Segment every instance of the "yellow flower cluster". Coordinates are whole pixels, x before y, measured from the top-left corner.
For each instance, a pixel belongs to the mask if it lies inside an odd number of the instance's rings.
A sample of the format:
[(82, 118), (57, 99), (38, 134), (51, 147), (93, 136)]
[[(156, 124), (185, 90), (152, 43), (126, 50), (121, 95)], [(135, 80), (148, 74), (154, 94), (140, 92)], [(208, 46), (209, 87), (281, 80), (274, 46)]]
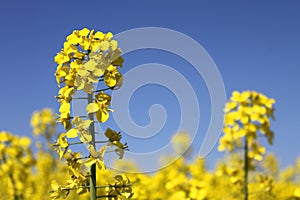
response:
[(273, 105), (276, 101), (274, 99), (270, 99), (260, 93), (253, 91), (246, 91), (241, 93), (234, 91), (229, 101), (226, 105), (225, 112), (225, 119), (223, 131), (224, 133), (223, 137), (220, 140), (219, 151), (223, 151), (225, 150), (232, 151), (237, 148), (241, 148), (243, 144), (243, 139), (247, 137), (247, 145), (249, 149), (248, 157), (257, 160), (262, 160), (262, 156), (265, 152), (265, 147), (261, 146), (258, 141), (259, 133), (266, 137), (269, 143), (272, 144), (273, 140), (273, 133), (270, 128), (270, 118), (274, 118), (273, 114), (274, 110)]
[[(98, 83), (99, 79), (103, 78), (106, 85), (112, 89), (118, 89), (122, 84), (123, 78), (117, 66), (122, 66), (123, 60), (121, 56), (121, 51), (118, 47), (118, 42), (112, 39), (113, 35), (110, 32), (106, 34), (85, 28), (81, 30), (76, 30), (66, 38), (66, 42), (64, 42), (63, 49), (55, 56), (54, 60), (58, 64), (55, 75), (59, 88), (63, 83), (64, 85), (58, 92), (57, 98), (61, 105), (59, 110), (60, 112), (59, 120), (63, 125), (67, 129), (71, 128), (70, 103), (72, 99), (72, 95), (78, 90), (82, 90), (91, 95), (94, 91), (94, 83)], [(102, 119), (101, 122), (106, 121)]]
[[(60, 158), (67, 160), (68, 169), (71, 179), (68, 179), (66, 185), (61, 186), (55, 181), (52, 182), (52, 199), (67, 197), (69, 190), (77, 190), (78, 194), (85, 193), (90, 185), (89, 181), (89, 177), (95, 178), (95, 173), (88, 174), (81, 172), (84, 166), (92, 168), (95, 164), (98, 170), (102, 170), (106, 169), (104, 162), (104, 155), (108, 147), (117, 147), (113, 150), (122, 158), (125, 150), (128, 148), (126, 144), (122, 144), (120, 140), (114, 141), (99, 141), (102, 143), (108, 143), (98, 150), (96, 150), (95, 140), (94, 119), (94, 114), (99, 122), (103, 123), (107, 121), (109, 117), (109, 112), (114, 111), (109, 108), (111, 100), (111, 96), (103, 91), (110, 90), (119, 89), (123, 81), (123, 77), (119, 71), (119, 67), (122, 67), (123, 59), (117, 41), (112, 39), (113, 35), (110, 32), (106, 34), (85, 28), (81, 30), (75, 30), (72, 34), (67, 37), (62, 50), (55, 56), (54, 60), (58, 65), (55, 75), (59, 87), (63, 86), (58, 92), (58, 100), (60, 104), (59, 113), (59, 120), (67, 131), (60, 134), (54, 146)], [(72, 97), (79, 89), (88, 95), (86, 96), (88, 106), (86, 108), (87, 116), (71, 116), (71, 107)], [(84, 144), (88, 147), (89, 155), (85, 157), (77, 152), (73, 152), (70, 145)], [(94, 85), (99, 82), (103, 82), (106, 88), (95, 90)], [(105, 134), (109, 136), (108, 132), (116, 132), (108, 128)], [(68, 140), (73, 141), (77, 138), (80, 142), (69, 142)], [(115, 195), (116, 197), (121, 196), (122, 191), (119, 195)], [(81, 118), (88, 118), (86, 121)]]
[[(0, 182), (8, 184), (3, 187), (7, 189), (7, 191), (10, 198), (18, 199), (22, 199), (29, 191), (26, 184), (30, 182), (30, 176), (31, 172), (30, 168), (34, 165), (35, 161), (31, 152), (30, 146), (31, 142), (30, 138), (24, 137), (19, 137), (7, 132), (2, 131), (0, 134)], [(1, 194), (1, 198), (4, 198)]]
[(71, 178), (66, 181), (66, 185), (64, 186), (59, 185), (54, 179), (51, 184), (52, 189), (51, 196), (52, 199), (59, 199), (66, 198), (71, 190), (76, 190), (77, 195), (78, 194), (82, 194), (87, 192), (88, 190), (87, 186), (89, 185), (89, 179), (84, 174), (79, 171), (80, 170), (82, 166), (82, 162), (80, 158), (80, 153), (74, 153), (70, 151), (69, 151), (63, 156), (66, 158), (68, 170), (69, 174)]
[[(32, 142), (29, 138), (17, 136), (5, 131), (0, 131), (0, 191), (1, 199), (15, 200), (16, 199), (24, 200), (39, 199), (50, 199), (50, 195), (54, 199), (61, 199), (67, 197), (70, 199), (87, 199), (88, 197), (87, 193), (88, 189), (89, 181), (88, 177), (77, 170), (82, 167), (83, 163), (80, 154), (67, 151), (64, 156), (66, 157), (68, 171), (64, 170), (66, 169), (66, 165), (59, 160), (47, 149), (41, 148), (41, 144), (34, 154), (33, 154), (30, 146)], [(99, 177), (98, 184), (102, 184), (103, 188), (98, 190), (98, 195), (106, 196), (111, 195), (119, 199), (128, 196), (131, 186), (130, 182), (123, 176), (124, 181), (121, 186), (121, 181), (110, 179), (116, 175), (106, 171), (105, 174), (98, 172), (97, 176)], [(66, 180), (66, 185), (60, 185), (57, 181), (48, 182), (53, 179)], [(72, 188), (77, 191), (74, 193), (69, 192)], [(41, 137), (46, 137), (46, 134), (41, 134)], [(118, 192), (122, 193), (121, 196)], [(48, 192), (52, 190), (50, 194)], [(78, 194), (83, 194), (79, 196)]]
[[(157, 171), (150, 174), (144, 173), (138, 173), (122, 175), (118, 175), (112, 170), (97, 170), (97, 196), (101, 199), (113, 199), (122, 200), (126, 199), (141, 200), (155, 199), (178, 200), (222, 200), (243, 199), (244, 167), (244, 163), (241, 157), (242, 152), (237, 151), (220, 160), (214, 171), (211, 166), (207, 169), (204, 159), (189, 159), (189, 154), (185, 154), (166, 168)], [(0, 135), (0, 192), (1, 198), (10, 200), (21, 199), (25, 200), (36, 199), (58, 199), (88, 199), (89, 175), (82, 173), (78, 169), (95, 164), (103, 168), (102, 164), (103, 154), (107, 147), (104, 147), (97, 151), (92, 146), (88, 146), (91, 153), (86, 162), (80, 153), (69, 151), (67, 141), (65, 140), (66, 149), (62, 156), (66, 159), (67, 166), (48, 151), (38, 147), (36, 154), (32, 154), (30, 148), (31, 140), (26, 137), (21, 137), (2, 131)], [(280, 169), (278, 160), (274, 154), (267, 154), (250, 174), (248, 187), (249, 191), (248, 200), (255, 200), (261, 199), (268, 200), (276, 199), (283, 200), (300, 200), (300, 158), (293, 164), (284, 169)], [(189, 143), (189, 136), (184, 133), (179, 133), (172, 141), (174, 149), (180, 149)], [(121, 141), (121, 134), (108, 128), (105, 134), (110, 143)], [(124, 170), (133, 171), (138, 171), (135, 164), (128, 161), (121, 163), (117, 163), (119, 169), (122, 165)], [(90, 122), (82, 120), (73, 128), (85, 130), (84, 124)], [(58, 181), (49, 181), (54, 179), (67, 182), (62, 186)], [(162, 159), (167, 162), (171, 159), (167, 156)], [(60, 138), (67, 139), (66, 134)], [(40, 136), (46, 137), (45, 133)], [(74, 194), (71, 190), (75, 190)]]
[(37, 136), (38, 135), (46, 134), (45, 135), (46, 139), (49, 140), (55, 134), (56, 126), (56, 121), (55, 116), (52, 110), (48, 108), (46, 108), (40, 111), (35, 111), (33, 114), (31, 118), (31, 125), (33, 129), (33, 134)]
[[(133, 183), (132, 187), (134, 195), (133, 195), (132, 199), (137, 200), (156, 199), (177, 200), (221, 200), (244, 199), (243, 188), (242, 189), (244, 172), (242, 167), (243, 163), (236, 158), (224, 158), (218, 165), (216, 171), (207, 169), (204, 159), (197, 159), (188, 162), (189, 158), (181, 157), (169, 166), (158, 171), (148, 174), (143, 173), (127, 174), (127, 175)], [(285, 171), (276, 171), (274, 176), (268, 174), (271, 168), (266, 168), (262, 167), (250, 176), (251, 181), (248, 186), (249, 188), (248, 200), (267, 200), (276, 199), (283, 200), (291, 199), (296, 200), (300, 198), (300, 189), (299, 185), (300, 181), (299, 177), (300, 173), (293, 173), (290, 181), (277, 178)], [(131, 169), (135, 167), (129, 167), (132, 163), (126, 165)]]

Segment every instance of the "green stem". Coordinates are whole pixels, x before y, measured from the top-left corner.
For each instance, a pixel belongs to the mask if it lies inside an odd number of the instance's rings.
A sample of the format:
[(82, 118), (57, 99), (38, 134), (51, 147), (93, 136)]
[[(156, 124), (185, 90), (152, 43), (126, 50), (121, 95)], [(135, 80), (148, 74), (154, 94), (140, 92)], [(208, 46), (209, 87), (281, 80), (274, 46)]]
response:
[[(83, 142), (79, 141), (81, 142), (76, 142), (68, 143), (69, 146), (74, 145), (83, 144)], [(108, 143), (109, 141), (110, 140), (105, 140), (103, 141), (94, 141), (95, 144), (100, 143)], [(52, 144), (53, 147), (60, 146), (59, 144)]]
[(110, 87), (106, 88), (93, 91), (95, 92), (93, 93), (100, 92), (108, 90), (113, 90), (115, 88), (113, 87)]
[[(133, 185), (131, 184), (125, 184), (123, 185), (117, 185), (119, 186), (113, 185), (106, 185), (96, 186), (96, 188), (101, 188), (99, 189), (108, 188), (112, 188), (123, 187), (127, 187)], [(68, 186), (62, 185), (61, 186), (61, 190), (76, 190), (80, 188), (90, 188), (90, 186), (85, 186), (85, 185), (77, 187), (71, 188), (66, 187)], [(54, 192), (54, 190), (50, 190), (49, 192), (52, 193), (50, 192)]]
[(247, 136), (245, 136), (245, 140), (244, 153), (244, 169), (245, 173), (244, 178), (244, 200), (248, 200), (248, 175), (249, 167), (248, 150), (248, 141)]
[(115, 198), (118, 196), (116, 195), (101, 195), (99, 196), (95, 197), (97, 198)]
[[(90, 180), (90, 200), (96, 200), (96, 164), (93, 164), (90, 169), (90, 175), (91, 173)], [(95, 148), (95, 130), (94, 123), (92, 122), (89, 128), (89, 132), (91, 133), (92, 137), (91, 146), (92, 144)], [(88, 94), (88, 103), (93, 103), (93, 96), (92, 94)], [(93, 113), (89, 113), (88, 117), (89, 119), (90, 120), (94, 121), (94, 117)]]

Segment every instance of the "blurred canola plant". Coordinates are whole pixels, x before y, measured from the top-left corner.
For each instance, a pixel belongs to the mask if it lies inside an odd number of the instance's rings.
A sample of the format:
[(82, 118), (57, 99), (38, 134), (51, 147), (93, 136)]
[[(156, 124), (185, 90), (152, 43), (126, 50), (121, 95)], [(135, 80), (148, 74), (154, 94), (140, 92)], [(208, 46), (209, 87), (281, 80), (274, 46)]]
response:
[[(274, 119), (274, 110), (273, 105), (276, 100), (267, 98), (266, 96), (255, 91), (247, 91), (240, 93), (235, 90), (225, 108), (225, 119), (223, 131), (224, 135), (220, 140), (220, 144), (218, 148), (219, 151), (224, 151), (226, 150), (230, 152), (239, 151), (243, 150), (243, 160), (233, 168), (233, 172), (230, 176), (235, 177), (232, 182), (237, 185), (243, 186), (244, 195), (244, 199), (248, 200), (249, 195), (248, 188), (248, 171), (255, 169), (256, 165), (255, 161), (261, 161), (265, 152), (266, 148), (259, 143), (258, 139), (260, 135), (266, 137), (269, 144), (273, 143), (274, 135), (270, 128), (271, 127), (270, 118)], [(269, 192), (271, 196), (272, 194), (271, 188)]]
[[(244, 188), (245, 182), (245, 162), (244, 158), (245, 142), (245, 136), (250, 135), (248, 147), (248, 168), (249, 172), (247, 187), (249, 200), (300, 200), (300, 157), (291, 165), (281, 170), (279, 160), (274, 154), (264, 151), (254, 151), (252, 146), (252, 142), (258, 143), (259, 134), (273, 139), (273, 134), (260, 131), (261, 125), (269, 120), (267, 113), (257, 108), (253, 109), (256, 104), (264, 107), (272, 113), (274, 101), (258, 93), (246, 91), (241, 93), (234, 92), (225, 109), (225, 116), (224, 135), (220, 138), (219, 150), (227, 152), (223, 158), (217, 162), (216, 169), (207, 168), (204, 159), (196, 158), (192, 159), (191, 148), (187, 148), (190, 143), (190, 138), (188, 134), (183, 132), (175, 135), (172, 141), (174, 151), (183, 155), (167, 167), (151, 174), (139, 173), (127, 173), (126, 177), (118, 174), (113, 170), (96, 170), (97, 178), (96, 183), (104, 190), (97, 190), (97, 195), (106, 196), (112, 187), (128, 184), (127, 177), (131, 180), (131, 192), (135, 194), (129, 198), (136, 200), (164, 200), (239, 200), (245, 198)], [(0, 191), (1, 199), (16, 200), (43, 199), (51, 199), (49, 191), (63, 186), (50, 184), (52, 180), (71, 180), (70, 175), (74, 172), (69, 172), (75, 165), (68, 165), (68, 159), (75, 161), (76, 155), (72, 158), (67, 151), (68, 157), (63, 162), (49, 150), (53, 139), (57, 137), (56, 117), (50, 108), (34, 112), (31, 122), (34, 136), (38, 136), (39, 140), (35, 137), (37, 148), (35, 155), (30, 147), (30, 143), (34, 143), (30, 138), (16, 135), (4, 131), (0, 132)], [(241, 134), (235, 127), (233, 132), (225, 130), (241, 120), (243, 115), (250, 117), (248, 124), (255, 123), (257, 128), (250, 133)], [(138, 163), (122, 160), (118, 160), (114, 165), (119, 169), (126, 171), (138, 171)], [(90, 198), (88, 192), (79, 195), (75, 192), (70, 192), (65, 199), (73, 199), (86, 200)], [(233, 121), (228, 113), (240, 111), (248, 107), (252, 108), (238, 117), (234, 114)], [(86, 169), (80, 158), (77, 166), (82, 170)], [(60, 189), (61, 196), (56, 199), (63, 199), (66, 191), (70, 191)], [(172, 160), (166, 154), (162, 159), (163, 163)], [(224, 137), (230, 137), (226, 134), (231, 134), (230, 140), (224, 143)], [(123, 197), (108, 197), (104, 199), (122, 199)], [(245, 124), (240, 123), (239, 129), (246, 128)], [(45, 139), (50, 146), (42, 145)], [(262, 118), (258, 124), (253, 120)], [(233, 107), (231, 102), (236, 102)], [(240, 108), (242, 102), (244, 108)], [(255, 154), (249, 153), (253, 150)], [(260, 143), (258, 147), (263, 147)]]

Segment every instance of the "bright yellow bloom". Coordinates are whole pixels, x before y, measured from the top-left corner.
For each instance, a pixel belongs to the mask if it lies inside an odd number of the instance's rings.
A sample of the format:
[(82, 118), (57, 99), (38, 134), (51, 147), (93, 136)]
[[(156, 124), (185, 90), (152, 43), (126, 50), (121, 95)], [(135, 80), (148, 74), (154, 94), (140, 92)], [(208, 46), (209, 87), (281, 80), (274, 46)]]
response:
[(85, 161), (85, 165), (88, 167), (90, 167), (94, 164), (96, 163), (97, 167), (101, 170), (106, 169), (105, 165), (104, 164), (104, 154), (106, 150), (107, 146), (102, 146), (102, 147), (98, 152), (96, 151), (94, 146), (92, 145), (88, 145), (88, 148), (90, 153), (90, 157)]
[(120, 142), (121, 138), (121, 134), (120, 133), (113, 130), (109, 128), (108, 127), (105, 133), (105, 136), (109, 139), (108, 146), (114, 146), (116, 147), (115, 151), (116, 153), (119, 157), (119, 159), (122, 159), (124, 154), (124, 151), (129, 149), (128, 148), (127, 143), (124, 144)]
[(71, 176), (73, 175), (78, 177), (79, 175), (80, 177), (79, 170), (82, 164), (82, 160), (80, 158), (81, 154), (76, 152), (71, 152), (73, 151), (69, 150), (68, 151), (64, 156), (65, 160), (66, 158), (68, 168), (69, 170), (69, 174), (70, 172)]
[(68, 196), (69, 191), (67, 190), (62, 190), (61, 186), (59, 185), (58, 184), (54, 179), (51, 184), (52, 189), (51, 194), (51, 199), (56, 200), (54, 199), (59, 199), (66, 198), (67, 194)]
[(105, 84), (109, 87), (114, 87), (116, 86), (117, 88), (121, 87), (121, 86), (123, 82), (123, 77), (118, 70), (119, 69), (115, 66), (111, 65), (110, 66), (109, 65), (105, 71), (104, 76), (104, 80)]
[(108, 120), (109, 116), (109, 111), (113, 111), (107, 106), (110, 106), (111, 99), (110, 95), (106, 94), (103, 91), (94, 96), (96, 97), (95, 103), (92, 103), (88, 104), (86, 109), (87, 111), (87, 113), (96, 113), (97, 120), (102, 123), (106, 122)]
[(80, 140), (84, 143), (88, 143), (92, 140), (92, 136), (88, 130), (87, 130), (92, 122), (91, 120), (82, 120), (80, 117), (76, 116), (72, 121), (72, 122), (75, 126), (76, 127), (71, 129), (66, 133), (66, 137), (70, 138), (74, 138), (78, 136), (79, 135)]
[[(98, 83), (99, 79), (103, 77), (106, 84), (115, 89), (120, 88), (123, 78), (122, 76), (118, 71), (116, 66), (121, 66), (123, 62), (123, 58), (121, 56), (121, 51), (118, 47), (118, 42), (112, 39), (113, 35), (109, 32), (106, 34), (85, 28), (81, 30), (75, 30), (69, 35), (64, 43), (63, 48), (55, 57), (54, 61), (58, 64), (55, 75), (59, 87), (63, 84), (65, 84), (61, 90), (59, 90), (58, 99), (61, 104), (60, 111), (60, 116), (58, 120), (62, 123), (66, 130), (71, 128), (69, 106), (67, 105), (71, 102), (73, 94), (78, 90), (82, 90), (90, 95), (94, 90), (94, 83)], [(95, 114), (100, 122), (105, 122), (109, 116), (108, 112), (109, 110), (105, 108), (102, 108)]]
[(225, 110), (225, 118), (223, 131), (225, 135), (220, 139), (220, 143), (219, 150), (222, 151), (227, 150), (232, 151), (236, 148), (241, 147), (242, 138), (247, 137), (250, 144), (254, 144), (249, 146), (250, 149), (253, 148), (250, 152), (250, 157), (256, 160), (261, 160), (264, 153), (264, 148), (254, 145), (259, 133), (266, 136), (270, 144), (272, 144), (273, 137), (273, 133), (270, 129), (270, 122), (269, 118), (273, 116), (273, 110), (272, 105), (275, 101), (273, 99), (269, 99), (262, 94), (258, 93), (254, 91), (246, 91), (241, 93), (234, 91), (230, 100), (226, 105)]
[(34, 135), (38, 135), (45, 134), (46, 136), (46, 138), (51, 138), (55, 131), (56, 125), (56, 121), (55, 116), (51, 109), (50, 109), (47, 108), (40, 111), (35, 111), (32, 116), (31, 121), (31, 127), (32, 125)]
[(75, 88), (73, 87), (67, 86), (62, 87), (60, 90), (59, 90), (57, 98), (59, 99), (59, 102), (70, 102), (72, 100), (72, 96), (75, 92)]
[(252, 158), (259, 161), (262, 160), (263, 157), (262, 156), (265, 152), (265, 150), (266, 152), (265, 147), (261, 146), (256, 142), (252, 142), (254, 143), (250, 144), (251, 149), (248, 153), (248, 157), (251, 158)]
[(64, 154), (65, 154), (67, 150), (69, 145), (67, 139), (65, 137), (66, 134), (65, 133), (61, 133), (58, 138), (54, 146), (54, 148), (57, 152), (59, 156), (59, 158), (62, 158)]
[(299, 198), (300, 198), (300, 186), (298, 189), (297, 187), (294, 191), (293, 196)]

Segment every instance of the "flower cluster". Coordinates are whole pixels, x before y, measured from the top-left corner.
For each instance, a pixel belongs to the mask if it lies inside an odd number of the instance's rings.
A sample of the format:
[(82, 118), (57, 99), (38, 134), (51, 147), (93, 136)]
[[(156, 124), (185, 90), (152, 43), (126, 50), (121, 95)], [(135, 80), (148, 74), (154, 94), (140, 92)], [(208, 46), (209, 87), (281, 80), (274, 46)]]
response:
[[(67, 160), (68, 169), (71, 179), (67, 179), (67, 185), (61, 186), (55, 181), (52, 182), (52, 199), (55, 199), (68, 196), (70, 190), (77, 190), (78, 195), (87, 192), (87, 187), (92, 187), (97, 188), (90, 183), (96, 176), (96, 171), (89, 174), (82, 172), (82, 168), (87, 167), (92, 168), (96, 165), (98, 170), (105, 170), (104, 157), (107, 148), (115, 147), (115, 151), (120, 158), (123, 158), (124, 150), (128, 149), (127, 145), (120, 142), (121, 137), (117, 140), (111, 141), (108, 136), (109, 141), (99, 141), (103, 144), (108, 143), (97, 150), (96, 146), (94, 124), (94, 116), (101, 123), (107, 122), (110, 112), (114, 111), (110, 108), (111, 96), (106, 92), (109, 90), (119, 89), (123, 81), (123, 77), (119, 70), (123, 63), (123, 59), (117, 41), (112, 39), (113, 35), (110, 32), (106, 34), (85, 28), (81, 30), (75, 30), (72, 34), (67, 37), (62, 50), (56, 55), (54, 59), (58, 66), (55, 74), (59, 89), (57, 98), (60, 104), (58, 121), (62, 123), (66, 131), (59, 135), (54, 146), (60, 158)], [(80, 90), (88, 96), (80, 98), (87, 99), (86, 116), (71, 116), (71, 104), (73, 99), (73, 95)], [(74, 151), (69, 146), (77, 144), (85, 144), (89, 152), (89, 156), (83, 156), (78, 152)], [(94, 84), (102, 82), (106, 88), (96, 90)], [(107, 128), (106, 136), (115, 131)], [(78, 142), (73, 142), (76, 138)]]
[(253, 91), (247, 91), (240, 93), (236, 91), (232, 94), (231, 100), (227, 104), (225, 110), (225, 119), (223, 131), (224, 133), (223, 137), (220, 140), (219, 150), (222, 151), (226, 150), (231, 151), (235, 150), (237, 148), (241, 148), (243, 144), (243, 139), (247, 137), (247, 145), (249, 149), (248, 157), (255, 160), (262, 160), (262, 157), (265, 152), (265, 147), (261, 146), (258, 141), (259, 133), (266, 137), (269, 143), (272, 144), (273, 140), (273, 133), (270, 128), (271, 124), (270, 122), (270, 118), (274, 118), (273, 114), (274, 110), (273, 105), (275, 101), (274, 99), (270, 99), (260, 93)]
[(113, 35), (110, 32), (106, 34), (85, 28), (81, 30), (76, 30), (66, 38), (62, 50), (55, 56), (54, 60), (58, 64), (55, 75), (59, 87), (63, 86), (58, 92), (57, 98), (60, 103), (60, 109), (59, 120), (63, 125), (67, 129), (71, 128), (70, 103), (72, 99), (72, 95), (78, 90), (81, 90), (89, 94), (95, 93), (94, 87), (94, 83), (98, 83), (99, 79), (103, 78), (105, 83), (109, 88), (116, 89), (122, 85), (123, 78), (117, 67), (122, 66), (123, 60), (121, 56), (121, 51), (118, 47), (118, 42), (112, 39)]
[(36, 111), (32, 114), (31, 121), (31, 125), (33, 129), (33, 133), (35, 136), (44, 135), (48, 143), (52, 142), (49, 140), (54, 136), (56, 129), (56, 119), (54, 114), (52, 110), (48, 108), (46, 108), (40, 111)]
[(34, 158), (30, 148), (31, 140), (26, 137), (19, 137), (8, 132), (2, 131), (0, 134), (0, 182), (7, 183), (4, 187), (9, 191), (7, 191), (10, 197), (16, 199), (22, 199), (24, 195), (29, 192), (29, 191), (26, 185), (28, 183), (30, 183), (30, 178), (31, 172), (30, 168), (35, 164)]

